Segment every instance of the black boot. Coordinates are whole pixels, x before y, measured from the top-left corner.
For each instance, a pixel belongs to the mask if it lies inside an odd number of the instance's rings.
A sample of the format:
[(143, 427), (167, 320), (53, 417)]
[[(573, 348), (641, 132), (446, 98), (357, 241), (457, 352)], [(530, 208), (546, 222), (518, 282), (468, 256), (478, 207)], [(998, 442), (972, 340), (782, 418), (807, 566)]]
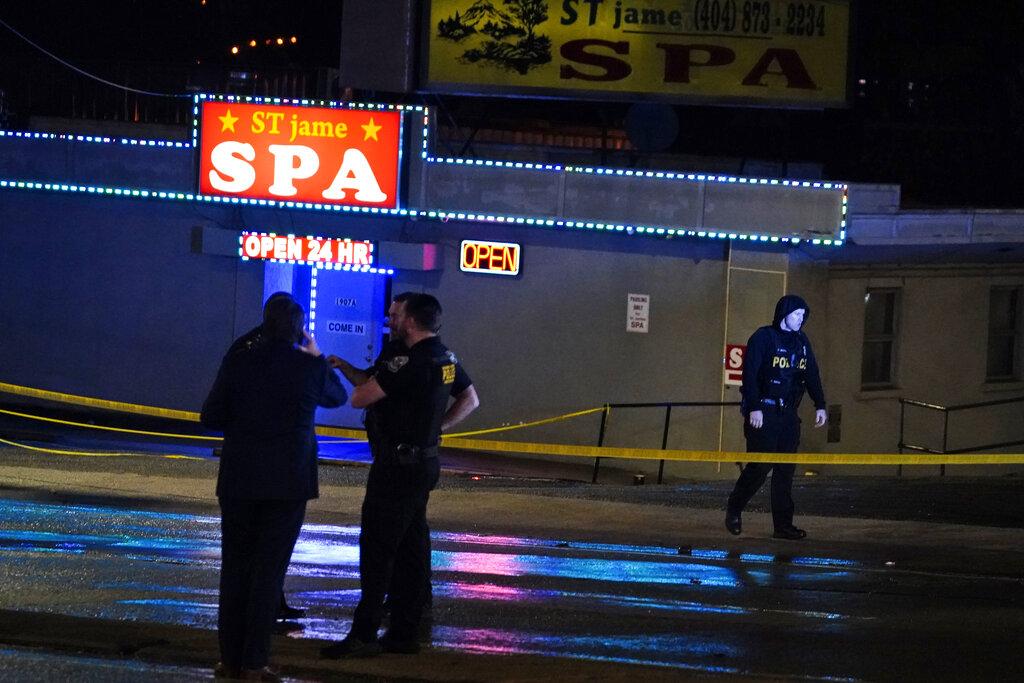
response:
[(725, 519), (725, 525), (730, 534), (734, 535), (740, 535), (742, 531), (742, 526), (741, 513), (739, 512), (727, 511)]
[(791, 525), (789, 526), (775, 529), (773, 537), (777, 539), (792, 540), (800, 540), (806, 537), (806, 531)]

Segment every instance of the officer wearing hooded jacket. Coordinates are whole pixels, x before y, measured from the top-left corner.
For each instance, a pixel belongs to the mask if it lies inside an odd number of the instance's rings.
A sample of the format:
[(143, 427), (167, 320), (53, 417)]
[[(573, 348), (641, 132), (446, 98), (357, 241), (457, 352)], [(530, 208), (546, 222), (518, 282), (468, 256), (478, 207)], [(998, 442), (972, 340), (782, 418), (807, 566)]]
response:
[[(816, 360), (809, 340), (801, 329), (811, 313), (802, 297), (787, 294), (778, 300), (772, 325), (759, 328), (749, 339), (745, 355), (741, 393), (747, 452), (795, 453), (799, 445), (801, 422), (798, 415), (798, 407), (806, 389), (816, 408), (815, 427), (822, 427), (827, 421), (826, 403)], [(792, 483), (795, 467), (793, 463), (771, 463), (749, 462), (744, 467), (728, 500), (725, 524), (730, 534), (737, 535), (742, 531), (741, 514), (750, 499), (760, 489), (771, 470), (771, 505), (775, 538), (797, 540), (804, 538), (807, 532), (793, 525)]]

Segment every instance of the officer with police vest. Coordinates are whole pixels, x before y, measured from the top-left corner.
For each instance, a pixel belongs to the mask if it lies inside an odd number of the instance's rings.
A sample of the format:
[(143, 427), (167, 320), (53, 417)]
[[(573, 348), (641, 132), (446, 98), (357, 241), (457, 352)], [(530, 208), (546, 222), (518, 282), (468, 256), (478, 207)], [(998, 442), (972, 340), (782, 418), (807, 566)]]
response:
[[(439, 479), (438, 448), (442, 426), (451, 418), (448, 402), (457, 372), (457, 359), (437, 338), (442, 307), (434, 296), (412, 292), (396, 298), (389, 308), (389, 325), (393, 339), (404, 343), (405, 352), (386, 359), (374, 375), (355, 387), (351, 404), (357, 408), (367, 408), (366, 425), (373, 458), (363, 504), (360, 540), (360, 573), (361, 595), (349, 634), (340, 642), (320, 651), (325, 658), (374, 656), (382, 651), (410, 654), (420, 651), (417, 636), (429, 566), (429, 554), (423, 551), (430, 538), (425, 516), (429, 495)], [(391, 616), (389, 629), (378, 641), (377, 632), (382, 622), (384, 597), (390, 590)]]
[[(806, 389), (815, 405), (815, 427), (822, 427), (827, 421), (826, 404), (817, 364), (808, 337), (800, 330), (811, 312), (802, 297), (786, 294), (777, 303), (772, 325), (759, 328), (749, 339), (744, 359), (743, 378), (741, 391), (747, 452), (770, 453), (795, 453), (798, 449), (800, 434), (799, 404)], [(764, 483), (768, 473), (772, 471), (771, 502), (775, 539), (798, 540), (806, 537), (806, 532), (793, 525), (792, 483), (795, 467), (793, 463), (770, 463), (750, 462), (745, 465), (728, 500), (725, 524), (730, 534), (739, 535), (742, 530), (741, 514), (748, 502)]]
[[(471, 379), (461, 363), (456, 361), (456, 372), (455, 379), (450, 388), (450, 394), (453, 400), (442, 421), (442, 433), (462, 421), (479, 406), (479, 398)], [(337, 370), (354, 386), (362, 384), (386, 367), (393, 357), (406, 354), (407, 348), (397, 336), (395, 332), (391, 330), (391, 337), (370, 368), (362, 369), (358, 368), (346, 360), (334, 355), (327, 355), (328, 363)], [(431, 547), (430, 549), (429, 527), (422, 550), (428, 569), (425, 579), (421, 620), (421, 636), (425, 637), (429, 636), (433, 595), (431, 584), (430, 561)], [(404, 292), (394, 297), (393, 302), (403, 302), (415, 294), (411, 292)], [(385, 603), (385, 612), (390, 612), (391, 594), (395, 591), (388, 589), (389, 598)], [(379, 410), (382, 404), (375, 404), (370, 410)]]

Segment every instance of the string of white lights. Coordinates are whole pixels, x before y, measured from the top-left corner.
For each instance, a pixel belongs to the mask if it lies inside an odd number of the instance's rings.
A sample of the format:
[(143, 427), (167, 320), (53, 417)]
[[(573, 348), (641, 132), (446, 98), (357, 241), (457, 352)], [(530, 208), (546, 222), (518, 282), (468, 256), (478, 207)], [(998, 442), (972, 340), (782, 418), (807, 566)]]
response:
[(167, 191), (0, 179), (0, 188), (54, 191), (116, 196), (130, 198), (148, 198), (226, 204), (235, 204), (317, 210), (330, 210), (349, 213), (375, 214), (445, 221), (453, 220), (518, 225), (543, 228), (562, 228), (629, 235), (643, 235), (669, 238), (676, 237), (693, 237), (793, 244), (805, 243), (827, 246), (843, 246), (845, 238), (847, 199), (844, 193), (843, 201), (843, 218), (840, 222), (840, 239), (806, 238), (760, 233), (745, 233), (722, 230), (679, 227), (673, 228), (542, 217), (515, 216), (466, 212), (405, 209), (383, 209), (371, 207), (315, 204), (311, 203), (215, 196)]
[(776, 186), (842, 193), (842, 207), (837, 238), (797, 237), (795, 231), (788, 235), (753, 229), (746, 233), (705, 226), (664, 226), (630, 225), (586, 219), (550, 216), (501, 215), (458, 210), (385, 208), (228, 196), (134, 188), (103, 187), (77, 184), (0, 179), (0, 188), (28, 189), (227, 204), (318, 210), (349, 213), (416, 218), (445, 221), (454, 220), (651, 236), (667, 238), (686, 237), (739, 240), (758, 242), (842, 246), (846, 238), (846, 221), (848, 209), (848, 186), (839, 182), (776, 179), (640, 169), (623, 169), (465, 158), (435, 157), (429, 154), (429, 111), (420, 105), (382, 104), (228, 95), (196, 94), (193, 100), (192, 142), (150, 141), (92, 136), (80, 136), (0, 131), (0, 136), (69, 140), (134, 145), (190, 147), (198, 143), (200, 106), (205, 101), (215, 101), (285, 105), (315, 106), (376, 111), (420, 112), (423, 116), (421, 156), (427, 164), (451, 164), (477, 167), (592, 175), (635, 177), (668, 181)]

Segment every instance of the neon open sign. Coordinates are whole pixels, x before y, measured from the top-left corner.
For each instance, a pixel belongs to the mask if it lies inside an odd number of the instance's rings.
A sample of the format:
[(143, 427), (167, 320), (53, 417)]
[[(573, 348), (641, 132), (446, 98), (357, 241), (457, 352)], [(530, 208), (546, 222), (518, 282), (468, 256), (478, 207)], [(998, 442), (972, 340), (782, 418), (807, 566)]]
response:
[(515, 276), (519, 274), (520, 266), (521, 245), (514, 243), (505, 243), (471, 240), (463, 240), (461, 246), (460, 269), (464, 272), (484, 273)]
[(373, 244), (368, 241), (355, 241), (348, 239), (340, 239), (244, 232), (241, 237), (240, 256), (244, 259), (254, 259), (275, 260), (319, 264), (335, 264), (355, 266), (369, 266), (373, 264)]

